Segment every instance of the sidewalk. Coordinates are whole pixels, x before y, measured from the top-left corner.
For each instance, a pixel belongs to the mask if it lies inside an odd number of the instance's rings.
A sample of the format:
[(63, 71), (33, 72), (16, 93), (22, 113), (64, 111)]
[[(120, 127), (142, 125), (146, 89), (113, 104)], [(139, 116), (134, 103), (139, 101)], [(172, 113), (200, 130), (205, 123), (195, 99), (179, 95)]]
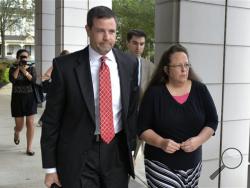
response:
[[(42, 170), (41, 163), (41, 157), (39, 145), (39, 139), (41, 131), (40, 127), (36, 127), (35, 132), (34, 146), (35, 156), (30, 157), (25, 154), (26, 148), (25, 129), (21, 132), (20, 136), (20, 143), (17, 147), (13, 141), (14, 128), (15, 124), (14, 120), (11, 116), (10, 107), (10, 95), (8, 90), (11, 85), (5, 85), (0, 91), (0, 188), (43, 188), (43, 180), (44, 174)], [(41, 108), (38, 109), (39, 113), (36, 117), (36, 122), (40, 115), (42, 110)]]
[[(41, 164), (40, 139), (41, 132), (41, 128), (36, 126), (35, 131), (35, 136), (33, 146), (35, 152), (35, 156), (30, 157), (25, 154), (26, 146), (25, 131), (26, 133), (25, 127), (20, 136), (20, 145), (15, 145), (13, 141), (14, 128), (15, 124), (14, 120), (11, 116), (10, 109), (10, 102), (11, 98), (10, 94), (11, 88), (11, 84), (9, 84), (0, 89), (0, 188), (45, 188), (43, 181), (44, 179), (44, 175)], [(136, 164), (136, 175), (145, 182), (143, 160), (143, 156), (139, 154)], [(137, 177), (135, 180), (131, 180), (129, 188), (141, 188), (145, 187)], [(35, 123), (37, 126), (37, 122), (41, 115), (44, 109), (42, 108), (38, 108), (38, 113), (35, 119)]]

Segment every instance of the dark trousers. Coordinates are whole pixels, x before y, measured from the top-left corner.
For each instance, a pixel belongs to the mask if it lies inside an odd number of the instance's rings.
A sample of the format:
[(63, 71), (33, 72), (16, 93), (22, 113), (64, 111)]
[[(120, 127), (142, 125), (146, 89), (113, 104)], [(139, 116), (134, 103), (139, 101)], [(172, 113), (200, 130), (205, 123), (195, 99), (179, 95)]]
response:
[(128, 171), (127, 166), (128, 160), (124, 150), (125, 146), (125, 142), (123, 140), (123, 133), (118, 133), (112, 141), (108, 144), (103, 143), (100, 139), (94, 142), (92, 149), (88, 152), (81, 176), (81, 188), (118, 188), (116, 187), (123, 188), (128, 188)]

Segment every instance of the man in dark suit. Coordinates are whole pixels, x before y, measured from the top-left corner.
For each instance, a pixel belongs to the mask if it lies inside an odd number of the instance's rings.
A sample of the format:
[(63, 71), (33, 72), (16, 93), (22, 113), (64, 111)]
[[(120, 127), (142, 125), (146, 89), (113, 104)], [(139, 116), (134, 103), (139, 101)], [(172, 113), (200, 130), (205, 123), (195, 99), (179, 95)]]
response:
[(156, 65), (149, 60), (148, 60), (142, 57), (142, 53), (143, 54), (146, 42), (146, 37), (147, 37), (146, 33), (142, 30), (138, 29), (132, 29), (128, 31), (127, 36), (127, 44), (128, 52), (133, 55), (137, 57), (139, 62), (138, 66), (139, 68), (138, 73), (138, 81), (140, 89), (139, 93), (140, 99), (141, 100), (146, 89), (151, 79), (156, 67), (154, 66)]
[(88, 11), (86, 30), (90, 39), (90, 45), (81, 51), (75, 52), (65, 56), (55, 58), (53, 61), (53, 67), (51, 87), (48, 93), (46, 108), (42, 117), (42, 129), (41, 144), (43, 168), (46, 170), (45, 184), (48, 188), (54, 183), (65, 188), (128, 188), (128, 174), (134, 177), (134, 170), (131, 152), (135, 149), (136, 143), (136, 116), (138, 96), (137, 63), (137, 59), (113, 48), (115, 42), (117, 25), (115, 16), (111, 9), (103, 6), (97, 6)]
[[(145, 90), (146, 90), (151, 79), (156, 67), (155, 66), (152, 62), (143, 58), (142, 55), (144, 51), (146, 40), (146, 34), (143, 30), (137, 29), (132, 29), (128, 31), (127, 36), (127, 42), (128, 52), (131, 54), (135, 55), (138, 59), (139, 64), (138, 65), (138, 75), (139, 95), (139, 101), (141, 101), (143, 97)], [(141, 140), (137, 139), (137, 145), (134, 153), (134, 157), (135, 159), (137, 155), (142, 144), (143, 144)]]

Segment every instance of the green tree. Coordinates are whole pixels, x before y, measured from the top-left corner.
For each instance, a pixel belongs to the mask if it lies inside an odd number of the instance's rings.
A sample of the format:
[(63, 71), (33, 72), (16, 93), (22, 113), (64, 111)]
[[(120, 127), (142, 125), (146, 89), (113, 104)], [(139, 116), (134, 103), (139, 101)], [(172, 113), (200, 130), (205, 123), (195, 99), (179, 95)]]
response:
[(5, 58), (5, 32), (9, 30), (9, 31), (20, 28), (24, 25), (23, 20), (24, 22), (24, 18), (29, 19), (34, 19), (34, 0), (0, 0), (0, 34), (2, 43), (1, 48), (2, 58)]
[(118, 21), (117, 36), (117, 44), (116, 42), (117, 47), (125, 51), (127, 49), (126, 44), (126, 37), (128, 30), (133, 29), (140, 29), (144, 30), (147, 35), (147, 39), (145, 48), (143, 56), (150, 58), (154, 57), (153, 56), (154, 46), (154, 14), (155, 0), (113, 0), (113, 5), (112, 9), (113, 9), (117, 16)]

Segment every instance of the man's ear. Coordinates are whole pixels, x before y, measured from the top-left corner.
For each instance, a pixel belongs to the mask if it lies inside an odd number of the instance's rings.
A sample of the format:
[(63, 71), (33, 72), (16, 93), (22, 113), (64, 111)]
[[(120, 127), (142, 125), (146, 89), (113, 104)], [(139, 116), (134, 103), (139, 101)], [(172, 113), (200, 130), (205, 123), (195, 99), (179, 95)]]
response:
[(90, 30), (89, 26), (87, 25), (85, 25), (85, 28), (88, 36), (89, 36)]
[(128, 50), (129, 48), (129, 41), (126, 40), (126, 44)]

